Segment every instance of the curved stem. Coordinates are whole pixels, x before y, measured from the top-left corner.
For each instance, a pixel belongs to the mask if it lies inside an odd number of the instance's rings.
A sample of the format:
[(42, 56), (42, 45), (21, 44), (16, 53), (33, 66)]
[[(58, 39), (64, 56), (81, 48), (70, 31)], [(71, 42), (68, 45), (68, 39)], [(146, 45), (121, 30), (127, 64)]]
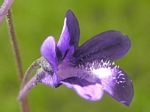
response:
[(27, 84), (29, 77), (35, 69), (37, 67), (41, 65), (39, 65), (40, 63), (40, 59), (42, 58), (40, 58), (38, 59), (32, 63), (26, 72), (22, 81), (21, 88), (22, 90), (24, 86), (26, 84)]
[(26, 84), (24, 85), (26, 86), (23, 86), (19, 93), (19, 94), (17, 99), (20, 101), (22, 101), (30, 90), (36, 85), (37, 75), (34, 75), (30, 81)]
[[(8, 28), (10, 36), (10, 40), (12, 44), (12, 46), (14, 53), (15, 57), (18, 70), (18, 71), (20, 82), (21, 84), (23, 77), (23, 72), (21, 60), (19, 51), (17, 42), (15, 33), (13, 23), (10, 9), (9, 8), (7, 15), (7, 20)], [(24, 112), (30, 112), (28, 103), (27, 98), (24, 98), (21, 102), (21, 111)]]

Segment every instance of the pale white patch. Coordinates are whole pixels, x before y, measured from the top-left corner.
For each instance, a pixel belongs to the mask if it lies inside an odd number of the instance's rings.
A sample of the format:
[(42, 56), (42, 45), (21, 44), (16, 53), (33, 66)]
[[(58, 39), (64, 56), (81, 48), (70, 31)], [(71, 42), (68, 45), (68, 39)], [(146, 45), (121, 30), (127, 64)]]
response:
[(64, 32), (66, 28), (66, 24), (67, 18), (65, 18), (64, 21), (64, 25), (62, 30), (62, 34)]
[[(67, 22), (67, 18), (65, 18), (64, 21), (63, 29), (62, 30), (59, 41), (58, 40), (57, 46), (60, 50), (62, 52), (62, 56), (64, 56), (66, 51), (69, 49), (69, 52), (71, 48), (70, 47), (70, 43), (69, 45), (70, 39), (70, 32), (68, 30)], [(68, 53), (67, 52), (67, 54), (68, 54)]]
[(115, 69), (113, 69), (110, 67), (103, 67), (105, 68), (93, 69), (92, 73), (93, 72), (96, 76), (96, 77), (100, 78), (104, 91), (105, 89), (109, 94), (113, 94), (112, 87), (110, 86), (114, 84), (112, 84), (113, 77), (114, 76), (112, 76), (115, 71)]
[(112, 69), (109, 67), (105, 68), (93, 69), (92, 71), (95, 75), (101, 79), (106, 78), (112, 75)]
[[(62, 46), (66, 46), (67, 47), (67, 44), (70, 41), (68, 40), (69, 38), (68, 37), (70, 36), (68, 35), (68, 27), (67, 27), (66, 21), (67, 22), (67, 18), (64, 19), (64, 25), (63, 25), (63, 28), (60, 36), (60, 38), (58, 42), (57, 45), (60, 49), (63, 49), (61, 48)], [(63, 42), (63, 45), (62, 45), (62, 42)], [(64, 41), (64, 42), (63, 42)]]

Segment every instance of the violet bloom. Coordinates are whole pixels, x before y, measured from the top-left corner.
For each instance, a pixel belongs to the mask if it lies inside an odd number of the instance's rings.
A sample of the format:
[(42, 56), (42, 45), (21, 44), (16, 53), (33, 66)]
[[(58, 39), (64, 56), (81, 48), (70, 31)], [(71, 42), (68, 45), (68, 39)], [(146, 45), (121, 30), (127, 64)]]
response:
[[(104, 92), (108, 93), (111, 97), (127, 106), (129, 106), (132, 100), (134, 92), (133, 89), (132, 82), (125, 72), (112, 62), (124, 56), (128, 51), (130, 49), (131, 43), (128, 37), (120, 32), (112, 30), (104, 32), (95, 36), (80, 46), (78, 46), (79, 38), (80, 34), (78, 22), (76, 18), (73, 13), (69, 10), (66, 15), (62, 32), (59, 40), (57, 44), (55, 43), (55, 39), (51, 36), (46, 39), (43, 43), (41, 47), (41, 54), (45, 58), (49, 65), (43, 68), (48, 69), (50, 64), (53, 70), (50, 74), (46, 69), (38, 80), (38, 82), (55, 88), (63, 84), (72, 89), (76, 91), (78, 95), (87, 100), (93, 101), (100, 100), (102, 97)], [(24, 94), (24, 89), (20, 94), (20, 95)], [(25, 86), (26, 89), (29, 86)]]
[(1, 24), (3, 20), (11, 6), (14, 1), (15, 0), (4, 0), (4, 2), (1, 7), (0, 10), (0, 24)]

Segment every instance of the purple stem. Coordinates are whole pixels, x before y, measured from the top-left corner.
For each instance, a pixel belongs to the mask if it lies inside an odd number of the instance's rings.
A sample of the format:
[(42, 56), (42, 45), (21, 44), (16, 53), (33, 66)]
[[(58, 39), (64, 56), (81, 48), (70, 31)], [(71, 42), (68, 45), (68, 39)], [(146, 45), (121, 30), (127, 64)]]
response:
[[(12, 19), (11, 12), (9, 9), (7, 15), (7, 20), (8, 28), (10, 35), (10, 40), (12, 44), (13, 49), (15, 57), (18, 70), (18, 71), (20, 82), (21, 84), (23, 77), (23, 73), (21, 60), (19, 51), (17, 42), (16, 37), (14, 30), (13, 22)], [(30, 112), (30, 111), (27, 98), (24, 98), (21, 102), (21, 112)]]
[(35, 74), (33, 78), (32, 76), (32, 79), (23, 87), (19, 93), (18, 98), (19, 101), (22, 101), (30, 90), (34, 87), (37, 83), (36, 84), (37, 76)]
[(32, 63), (26, 72), (22, 81), (21, 86), (21, 91), (25, 85), (26, 85), (28, 81), (30, 76), (34, 70), (38, 67), (40, 67), (40, 62), (41, 58), (38, 59)]

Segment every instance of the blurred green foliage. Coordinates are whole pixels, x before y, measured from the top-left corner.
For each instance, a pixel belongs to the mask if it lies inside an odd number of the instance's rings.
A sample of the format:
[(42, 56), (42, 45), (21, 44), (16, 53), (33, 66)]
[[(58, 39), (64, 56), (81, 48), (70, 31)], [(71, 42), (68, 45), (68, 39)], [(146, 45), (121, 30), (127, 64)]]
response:
[[(80, 26), (81, 34), (80, 45), (93, 36), (101, 32), (108, 30), (119, 30), (128, 35), (132, 42), (132, 46), (130, 51), (125, 57), (121, 59), (116, 62), (124, 71), (126, 71), (133, 81), (135, 93), (133, 100), (129, 108), (119, 103), (106, 94), (105, 94), (101, 101), (94, 102), (90, 102), (83, 99), (78, 96), (74, 91), (63, 86), (56, 89), (43, 85), (39, 85), (34, 88), (28, 95), (31, 112), (51, 112), (49, 111), (58, 112), (119, 112), (150, 112), (150, 88), (149, 90), (150, 82), (150, 24), (150, 1), (148, 0), (139, 1), (135, 0), (93, 0), (89, 1), (85, 0), (58, 0), (32, 0), (28, 1), (15, 0), (15, 1), (12, 7), (12, 10), (16, 33), (22, 60), (24, 73), (26, 70), (33, 61), (40, 57), (40, 47), (45, 38), (50, 35), (53, 35), (56, 39), (58, 41), (62, 28), (64, 17), (67, 10), (70, 9), (72, 10), (78, 19)], [(19, 112), (20, 110), (19, 103), (16, 99), (19, 91), (20, 84), (19, 84), (15, 61), (10, 42), (9, 37), (6, 21), (4, 21), (0, 27), (0, 112)], [(1, 5), (3, 1), (1, 0), (0, 3)]]

